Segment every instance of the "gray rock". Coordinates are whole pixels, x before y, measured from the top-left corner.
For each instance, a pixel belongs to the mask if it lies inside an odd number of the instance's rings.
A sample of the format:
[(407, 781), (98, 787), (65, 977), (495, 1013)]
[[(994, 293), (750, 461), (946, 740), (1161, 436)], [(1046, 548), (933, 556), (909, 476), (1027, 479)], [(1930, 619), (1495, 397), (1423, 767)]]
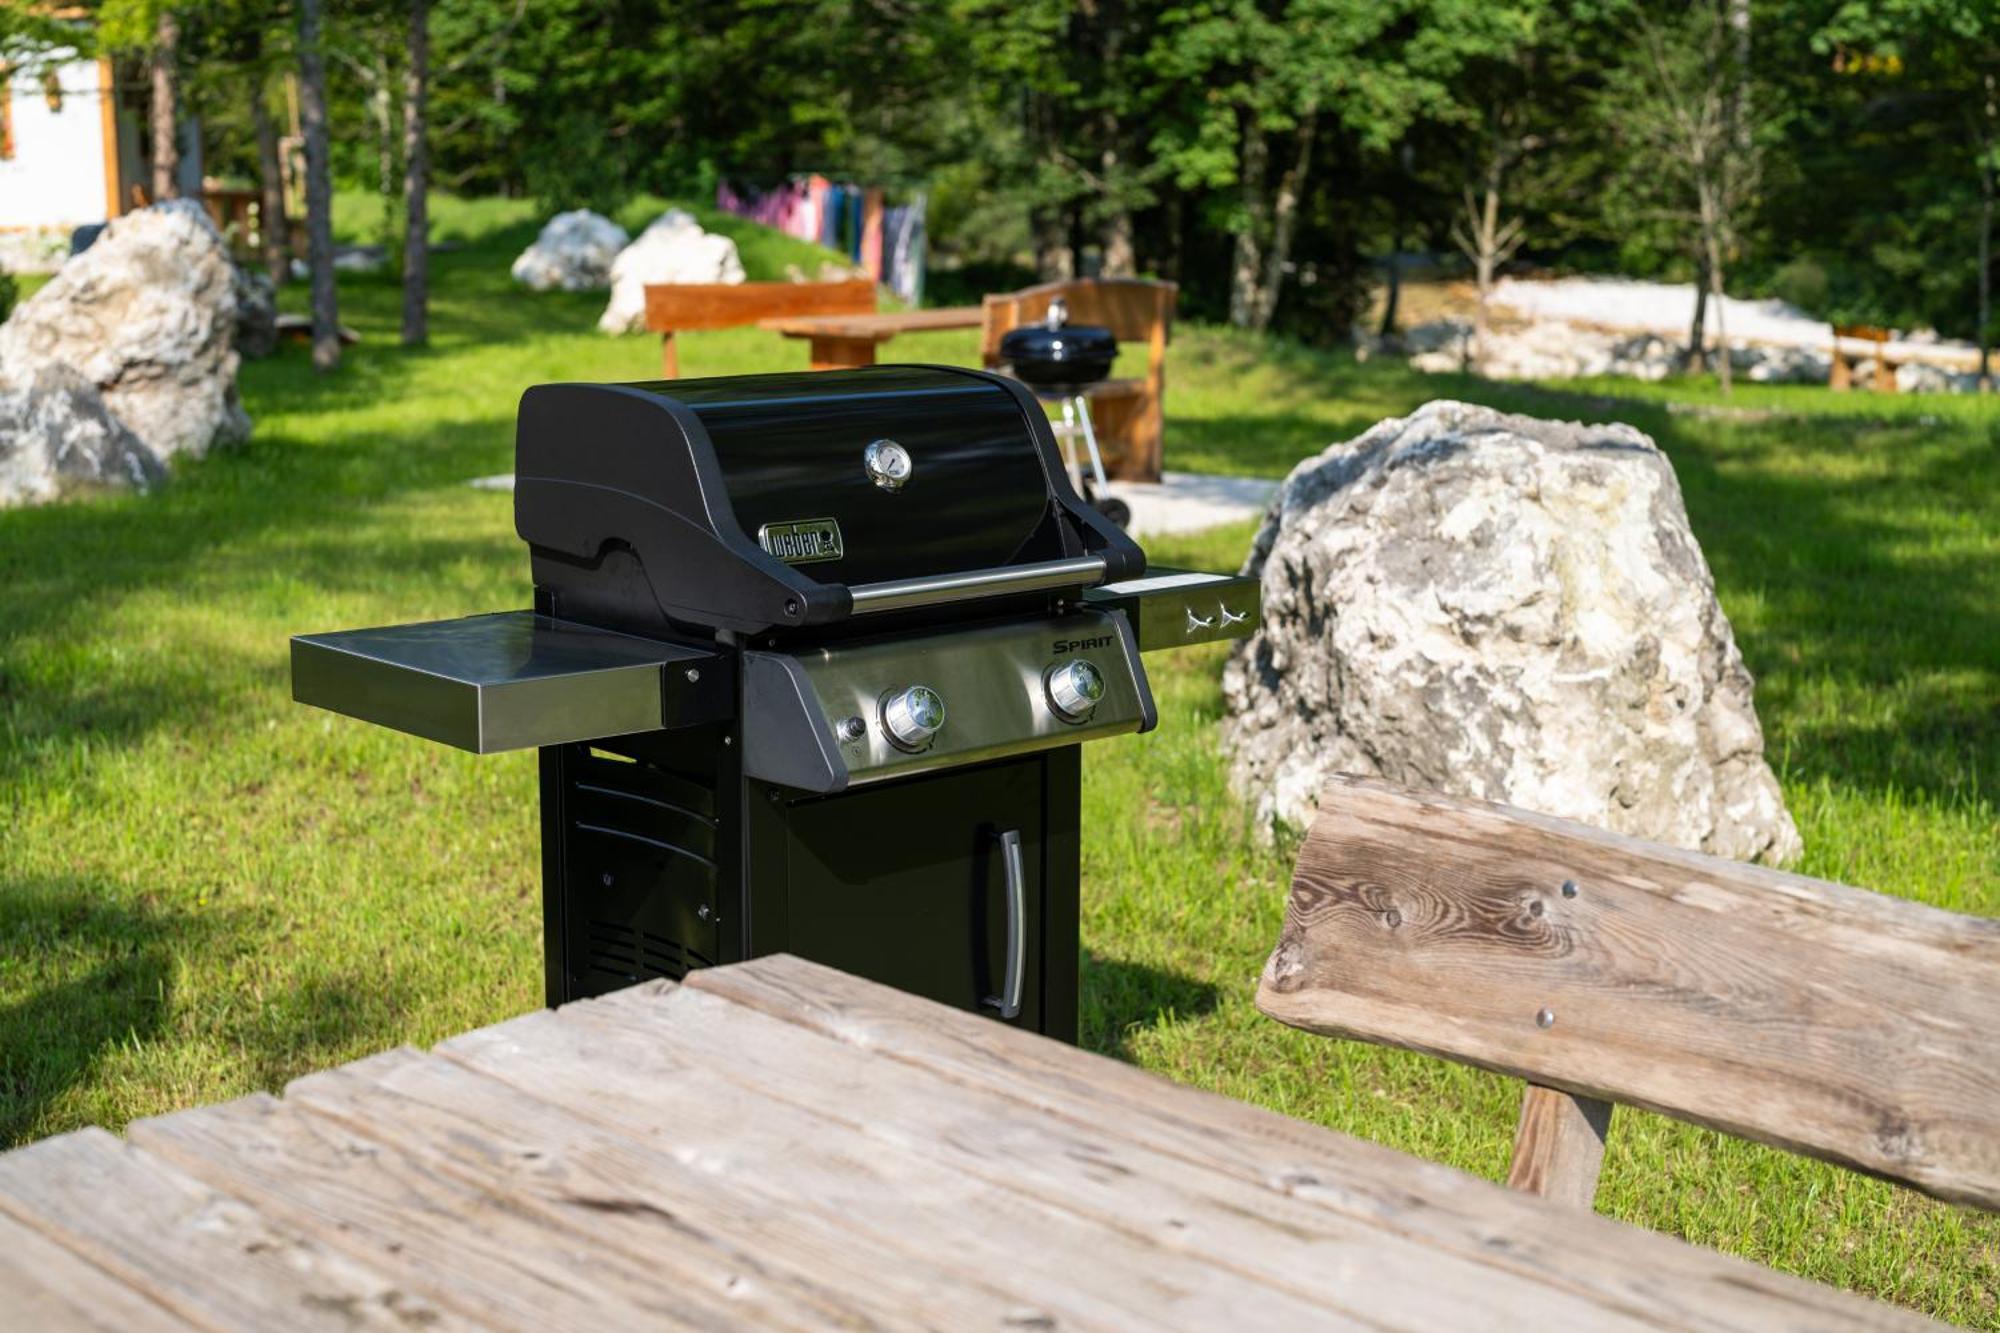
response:
[(237, 303), (234, 343), (239, 356), (244, 359), (260, 359), (271, 355), (277, 347), (277, 312), (275, 288), (267, 274), (240, 267), (236, 268), (236, 295)]
[(1898, 365), (1894, 371), (1897, 389), (1901, 393), (1930, 393), (1975, 392), (1977, 388), (1977, 372), (1960, 372), (1928, 363), (1912, 361)]
[(0, 508), (43, 503), (84, 490), (114, 488), (146, 490), (159, 481), (165, 472), (158, 458), (109, 410), (97, 389), (69, 367), (47, 364), (20, 381), (0, 384)]
[(238, 313), (236, 270), (218, 233), (199, 203), (184, 199), (129, 213), (113, 221), (94, 245), (65, 264), (51, 281), (17, 309), (0, 330), (0, 379), (27, 384), (44, 366), (67, 365), (100, 390), (105, 405), (161, 460), (182, 453), (201, 455), (214, 445), (247, 439), (251, 426), (237, 396), (238, 355), (233, 346)]
[(557, 214), (544, 227), (534, 242), (516, 258), (511, 268), (512, 279), (535, 291), (559, 290), (568, 291), (603, 290), (610, 285), (611, 265), (630, 240), (624, 229), (606, 217), (585, 208)]
[(1758, 346), (1742, 350), (1752, 353), (1746, 361), (1733, 359), (1732, 364), (1741, 368), (1746, 379), (1757, 382), (1780, 383), (1827, 383), (1831, 372), (1831, 360), (1827, 351), (1801, 347)]
[(1646, 838), (1732, 857), (1789, 861), (1801, 843), (1767, 763), (1746, 671), (1664, 454), (1637, 429), (1543, 421), (1440, 400), (1303, 462), (1289, 477), (1258, 535), (1245, 571), (1262, 576), (1264, 627), (1231, 658), (1224, 675), (1233, 781), (1261, 816), (1304, 826), (1328, 775), (1354, 773), (1468, 797), (1500, 801)]

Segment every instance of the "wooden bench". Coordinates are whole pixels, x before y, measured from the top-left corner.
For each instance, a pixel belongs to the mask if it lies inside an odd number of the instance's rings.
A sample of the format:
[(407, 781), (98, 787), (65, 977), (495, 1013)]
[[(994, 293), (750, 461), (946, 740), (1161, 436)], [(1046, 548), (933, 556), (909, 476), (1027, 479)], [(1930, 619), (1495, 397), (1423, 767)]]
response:
[(1945, 1200), (2000, 1209), (2000, 921), (1966, 917), (1845, 886), (1656, 845), (1512, 809), (1341, 779), (1329, 788), (1299, 857), (1284, 926), (1257, 993), (1262, 1011), (1296, 1028), (1415, 1049), (1527, 1079), (1509, 1184), (1590, 1207), (1613, 1102), (1634, 1105), (1901, 1182)]
[(1846, 390), (1852, 388), (1856, 356), (1850, 344), (1857, 342), (1870, 344), (1874, 366), (1873, 387), (1878, 391), (1893, 393), (1897, 391), (1894, 363), (1887, 349), (1892, 336), (1891, 330), (1872, 326), (1850, 325), (1836, 327), (1830, 365), (1829, 388), (1836, 390)]
[(982, 364), (991, 369), (1002, 364), (999, 341), (1011, 328), (1042, 321), (1053, 299), (1064, 298), (1072, 323), (1108, 327), (1120, 343), (1139, 343), (1147, 347), (1147, 368), (1143, 377), (1108, 380), (1088, 392), (1095, 430), (1109, 475), (1120, 480), (1159, 481), (1163, 462), (1164, 362), (1177, 295), (1176, 284), (1126, 279), (1087, 279), (1043, 284), (1007, 294), (986, 295), (983, 300)]
[(748, 282), (737, 284), (660, 284), (645, 286), (646, 328), (662, 335), (663, 376), (670, 379), (679, 377), (677, 333), (755, 325), (764, 320), (792, 316), (873, 314), (876, 307), (875, 284), (867, 278), (829, 282)]

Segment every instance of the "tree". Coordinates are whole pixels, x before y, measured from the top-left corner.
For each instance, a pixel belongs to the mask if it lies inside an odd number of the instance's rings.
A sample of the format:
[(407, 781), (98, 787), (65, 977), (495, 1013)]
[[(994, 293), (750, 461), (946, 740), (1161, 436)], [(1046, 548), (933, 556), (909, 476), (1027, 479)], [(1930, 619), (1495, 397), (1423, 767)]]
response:
[(182, 12), (158, 0), (105, 0), (96, 13), (99, 41), (107, 50), (144, 53), (147, 63), (150, 93), (148, 121), (151, 141), (151, 194), (155, 203), (179, 197), (179, 130), (181, 114), (179, 100)]
[(274, 285), (282, 284), (290, 275), (289, 223), (287, 217), (278, 131), (270, 112), (266, 82), (259, 77), (249, 92), (258, 167), (261, 251), (267, 274)]
[(312, 327), (312, 358), (315, 369), (323, 373), (336, 368), (341, 355), (331, 222), (332, 187), (330, 170), (321, 0), (297, 0), (300, 117), (305, 150), (309, 280)]
[(1209, 0), (1179, 7), (1165, 18), (1152, 67), (1183, 90), (1180, 119), (1155, 135), (1154, 146), (1180, 188), (1216, 190), (1228, 200), (1223, 219), (1233, 235), (1228, 318), (1240, 327), (1269, 328), (1292, 263), (1292, 245), (1303, 201), (1316, 184), (1313, 165), (1324, 125), (1371, 153), (1385, 152), (1419, 119), (1456, 113), (1452, 81), (1469, 58), (1506, 42), (1505, 7), (1467, 0)]
[[(1628, 147), (1623, 184), (1632, 196), (1690, 227), (1690, 244), (1715, 321), (1719, 386), (1727, 395), (1732, 379), (1723, 302), (1727, 265), (1738, 244), (1743, 216), (1758, 190), (1762, 154), (1753, 89), (1734, 58), (1737, 46), (1727, 10), (1714, 0), (1697, 0), (1682, 11), (1658, 18), (1639, 6), (1629, 12), (1630, 54), (1607, 78), (1607, 125)], [(1706, 342), (1699, 299), (1689, 349), (1690, 362), (1700, 359)]]
[(155, 202), (179, 197), (179, 172), (178, 117), (176, 91), (179, 25), (172, 11), (162, 7), (156, 17), (149, 63), (151, 93), (150, 116), (153, 143), (152, 166), (152, 191)]
[(427, 119), (429, 44), (428, 0), (409, 0), (409, 30), (404, 99), (404, 192), (407, 209), (403, 279), (402, 342), (409, 347), (427, 342), (428, 252), (428, 172)]
[(1982, 392), (1991, 392), (1992, 276), (1996, 175), (2000, 170), (2000, 13), (1989, 0), (1845, 0), (1816, 38), (1816, 46), (1825, 53), (1851, 44), (1873, 55), (1891, 57), (1874, 67), (1893, 77), (1909, 79), (1957, 109), (1961, 130), (1961, 169), (1976, 180), (1978, 203), (1973, 228), (1976, 256), (1976, 335), (1980, 350), (1979, 384)]
[(1471, 353), (1474, 366), (1483, 372), (1490, 299), (1498, 269), (1512, 259), (1526, 238), (1525, 221), (1520, 215), (1502, 217), (1502, 196), (1510, 175), (1528, 154), (1543, 145), (1545, 132), (1537, 99), (1546, 76), (1547, 59), (1536, 43), (1548, 7), (1537, 0), (1517, 0), (1503, 11), (1504, 20), (1515, 27), (1513, 37), (1469, 63), (1468, 80), (1475, 92), (1477, 124), (1471, 181), (1462, 187), (1462, 211), (1452, 230), (1454, 241), (1474, 266), (1477, 295)]

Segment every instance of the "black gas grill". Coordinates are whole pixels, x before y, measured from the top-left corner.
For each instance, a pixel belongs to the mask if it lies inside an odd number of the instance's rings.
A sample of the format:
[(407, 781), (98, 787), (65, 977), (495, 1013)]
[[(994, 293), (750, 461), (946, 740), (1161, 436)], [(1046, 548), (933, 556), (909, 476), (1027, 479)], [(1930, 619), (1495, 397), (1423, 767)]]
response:
[(519, 410), (515, 512), (535, 583), (534, 609), (416, 625), (295, 637), (291, 651), (295, 698), (474, 751), (539, 748), (548, 1001), (558, 1003), (702, 966), (784, 950), (1066, 1038), (1076, 1033), (1080, 742), (1155, 726), (1141, 652), (1248, 633), (1256, 621), (1257, 587), (1250, 579), (1147, 569), (1139, 547), (1075, 495), (1035, 397), (1007, 378), (948, 367), (890, 366), (863, 370), (622, 385), (562, 384), (529, 389)]

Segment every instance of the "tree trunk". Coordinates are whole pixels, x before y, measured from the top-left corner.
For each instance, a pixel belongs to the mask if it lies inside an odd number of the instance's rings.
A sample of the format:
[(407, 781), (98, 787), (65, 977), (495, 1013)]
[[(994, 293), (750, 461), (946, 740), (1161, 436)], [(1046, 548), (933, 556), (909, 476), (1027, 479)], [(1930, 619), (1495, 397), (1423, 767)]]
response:
[(324, 52), (322, 48), (322, 0), (298, 0), (297, 12), (300, 53), (300, 112), (306, 162), (306, 190), (312, 324), (312, 358), (316, 371), (331, 371), (341, 359), (331, 228), (331, 194)]
[[(1402, 189), (1398, 189), (1392, 198), (1391, 247), (1387, 265), (1388, 289), (1377, 338), (1385, 340), (1395, 334), (1400, 300), (1401, 273), (1400, 258), (1404, 241), (1405, 209)], [(1413, 151), (1410, 141), (1406, 138), (1398, 145), (1398, 163), (1406, 182), (1413, 172)]]
[(1697, 260), (1697, 276), (1695, 302), (1685, 362), (1686, 369), (1690, 371), (1706, 370), (1708, 364), (1706, 347), (1705, 326), (1709, 292), (1709, 270), (1705, 249)]
[(177, 20), (171, 12), (163, 9), (157, 17), (150, 61), (151, 95), (150, 117), (152, 140), (152, 199), (156, 203), (180, 197), (178, 174), (180, 164), (176, 84), (179, 32)]
[(1379, 339), (1386, 340), (1395, 334), (1400, 296), (1400, 255), (1402, 243), (1401, 225), (1399, 218), (1393, 227), (1391, 248), (1387, 262), (1387, 292), (1377, 335)]
[(1293, 164), (1283, 175), (1273, 204), (1272, 239), (1258, 301), (1254, 327), (1260, 331), (1267, 329), (1273, 320), (1295, 234), (1299, 203), (1309, 171), (1316, 131), (1316, 116), (1308, 110), (1294, 135), (1295, 151)]
[(261, 251), (266, 270), (274, 286), (282, 284), (289, 276), (289, 228), (285, 213), (284, 186), (277, 127), (270, 114), (265, 89), (261, 84), (253, 90), (251, 106), (259, 169)]
[(427, 342), (428, 226), (427, 210), (428, 172), (427, 126), (428, 72), (428, 0), (409, 0), (408, 62), (405, 74), (404, 124), (404, 192), (406, 203), (403, 274), (402, 342), (409, 347)]
[(1740, 151), (1748, 151), (1752, 131), (1747, 114), (1751, 73), (1751, 41), (1752, 25), (1751, 0), (1727, 0), (1727, 22), (1731, 32), (1731, 50), (1734, 76), (1727, 108), (1731, 141)]
[(1475, 269), (1477, 292), (1472, 348), (1473, 367), (1480, 375), (1485, 373), (1489, 306), (1499, 254), (1500, 167), (1497, 154), (1489, 165), (1482, 203), (1477, 218)]
[[(1137, 271), (1132, 210), (1121, 202), (1113, 205), (1105, 221), (1101, 238), (1102, 252), (1101, 275), (1107, 278), (1133, 278)], [(1107, 151), (1107, 159), (1115, 155)]]
[(1980, 352), (1978, 388), (1981, 393), (1991, 393), (1993, 386), (1990, 359), (1992, 237), (1995, 200), (1995, 175), (1992, 163), (1995, 147), (1995, 122), (2000, 119), (2000, 83), (1991, 73), (1985, 76), (1984, 134), (1980, 137), (1981, 159), (1981, 202), (1978, 253), (1978, 337)]
[(1707, 263), (1709, 289), (1712, 295), (1717, 336), (1716, 366), (1720, 393), (1727, 398), (1732, 389), (1732, 362), (1726, 333), (1724, 268), (1721, 241), (1720, 205), (1710, 192), (1704, 191), (1701, 205), (1704, 249)]
[[(1101, 229), (1101, 276), (1108, 278), (1130, 278), (1136, 276), (1135, 231), (1130, 196), (1120, 177), (1123, 141), (1122, 121), (1114, 105), (1108, 99), (1099, 117), (1101, 180), (1111, 203)], [(1101, 31), (1100, 66), (1109, 76), (1113, 87), (1120, 75), (1123, 31), (1119, 6), (1107, 6), (1098, 12)]]
[(1069, 242), (1067, 225), (1062, 208), (1051, 206), (1036, 211), (1034, 226), (1036, 241), (1036, 269), (1041, 281), (1063, 281), (1075, 276), (1075, 256)]
[(1239, 172), (1244, 217), (1235, 237), (1229, 305), (1229, 322), (1237, 328), (1254, 327), (1259, 281), (1263, 263), (1263, 237), (1269, 225), (1269, 208), (1266, 193), (1268, 143), (1262, 129), (1250, 124), (1244, 131)]

